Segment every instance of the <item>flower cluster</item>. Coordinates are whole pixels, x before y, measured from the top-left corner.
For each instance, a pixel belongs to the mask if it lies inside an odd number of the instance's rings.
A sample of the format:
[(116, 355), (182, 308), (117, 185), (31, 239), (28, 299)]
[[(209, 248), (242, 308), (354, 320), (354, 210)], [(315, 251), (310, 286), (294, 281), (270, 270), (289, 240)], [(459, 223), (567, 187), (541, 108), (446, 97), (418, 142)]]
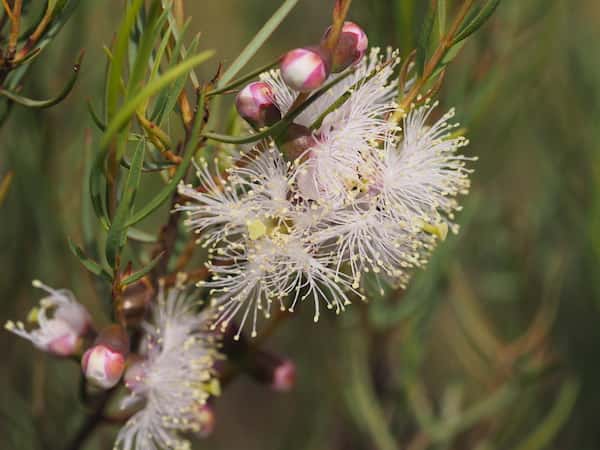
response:
[(195, 305), (190, 301), (184, 290), (175, 288), (166, 293), (160, 290), (152, 321), (144, 325), (145, 335), (139, 354), (130, 364), (125, 375), (125, 384), (132, 394), (123, 401), (123, 408), (129, 408), (143, 402), (143, 408), (132, 416), (118, 434), (115, 448), (127, 450), (152, 450), (166, 448), (189, 448), (188, 440), (180, 436), (179, 432), (201, 432), (204, 424), (205, 404), (210, 394), (219, 392), (214, 376), (213, 365), (218, 355), (216, 338), (207, 331), (206, 315), (195, 311)]
[[(427, 101), (410, 109), (400, 125), (389, 118), (398, 107), (399, 85), (395, 75), (399, 60), (396, 52), (373, 49), (365, 58), (365, 40), (352, 23), (344, 27), (347, 41), (362, 47), (346, 53), (354, 59), (335, 65), (351, 72), (303, 111), (285, 132), (240, 155), (236, 163), (223, 174), (202, 160), (197, 168), (200, 187), (182, 184), (178, 192), (188, 200), (176, 209), (187, 213), (187, 225), (199, 235), (198, 241), (209, 250), (211, 279), (198, 284), (208, 288), (216, 314), (213, 326), (227, 327), (234, 317), (240, 321), (240, 329), (249, 322), (252, 335), (256, 335), (258, 318), (270, 318), (274, 302), (279, 309), (292, 311), (306, 299), (314, 304), (314, 319), (318, 321), (321, 305), (340, 313), (355, 298), (364, 298), (362, 291), (365, 274), (373, 274), (399, 286), (406, 286), (412, 268), (423, 266), (437, 240), (445, 238), (448, 230), (457, 231), (452, 214), (460, 208), (455, 197), (468, 191), (469, 182), (468, 158), (457, 152), (469, 142), (455, 133), (454, 110), (432, 121), (438, 103)], [(314, 61), (322, 49), (293, 50), (283, 58), (280, 69), (261, 74), (260, 95), (256, 100), (262, 111), (280, 111), (274, 117), (286, 116), (296, 106), (297, 92), (315, 89), (324, 82)], [(254, 127), (271, 125), (256, 115), (248, 121), (249, 89), (242, 90), (245, 105), (239, 113)], [(327, 57), (321, 62), (328, 68)]]

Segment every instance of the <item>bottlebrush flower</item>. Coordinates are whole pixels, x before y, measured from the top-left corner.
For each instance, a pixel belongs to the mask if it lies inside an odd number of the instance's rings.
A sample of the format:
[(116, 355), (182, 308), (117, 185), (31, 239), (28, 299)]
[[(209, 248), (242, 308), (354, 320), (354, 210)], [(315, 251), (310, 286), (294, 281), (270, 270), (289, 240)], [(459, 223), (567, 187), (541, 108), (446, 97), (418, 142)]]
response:
[(293, 310), (300, 300), (312, 299), (315, 307), (314, 319), (318, 321), (321, 301), (329, 308), (341, 312), (349, 302), (346, 292), (349, 287), (349, 276), (335, 274), (329, 256), (319, 252), (317, 247), (309, 243), (302, 230), (293, 226), (294, 220), (305, 206), (297, 201), (291, 188), (293, 167), (285, 162), (277, 149), (272, 148), (265, 151), (244, 166), (232, 169), (227, 180), (216, 182), (205, 167), (200, 173), (202, 184), (199, 190), (182, 185), (178, 191), (191, 200), (177, 209), (190, 215), (185, 223), (196, 232), (201, 233), (201, 242), (211, 246), (209, 253), (212, 259), (207, 265), (213, 274), (212, 280), (200, 284), (209, 288), (217, 314), (214, 326), (226, 327), (234, 317), (239, 316), (241, 321), (240, 330), (248, 320), (252, 323), (252, 334), (256, 336), (259, 314), (270, 318), (272, 304), (277, 302), (281, 309)]
[(218, 390), (213, 374), (213, 363), (218, 356), (216, 339), (207, 329), (206, 314), (195, 312), (195, 305), (183, 289), (174, 288), (165, 293), (161, 287), (157, 303), (153, 312), (153, 322), (144, 325), (145, 335), (142, 346), (141, 359), (129, 368), (125, 376), (125, 384), (131, 391), (131, 395), (122, 402), (124, 408), (144, 402), (142, 409), (132, 416), (118, 434), (115, 448), (125, 450), (149, 450), (189, 448), (189, 442), (179, 434), (185, 432), (201, 432), (205, 426), (198, 413), (210, 395)]
[(321, 253), (297, 232), (272, 229), (256, 239), (247, 239), (218, 249), (207, 266), (213, 274), (212, 280), (198, 283), (199, 286), (209, 287), (213, 305), (217, 312), (217, 318), (212, 327), (220, 326), (224, 329), (234, 317), (240, 316), (240, 330), (235, 338), (239, 338), (239, 334), (247, 321), (251, 321), (251, 335), (256, 337), (259, 314), (270, 319), (272, 303), (277, 303), (281, 309), (293, 312), (299, 301), (312, 300), (314, 307), (314, 322), (318, 321), (320, 316), (320, 304), (324, 303), (327, 308), (339, 313), (350, 303), (347, 292), (351, 290), (350, 278), (332, 268), (332, 260), (329, 255)]
[[(300, 194), (309, 199), (332, 205), (351, 202), (355, 195), (352, 189), (362, 184), (361, 178), (377, 164), (378, 145), (396, 126), (387, 120), (388, 114), (395, 110), (398, 84), (394, 76), (394, 70), (399, 61), (397, 53), (389, 51), (383, 56), (378, 48), (373, 49), (368, 58), (364, 58), (357, 66), (354, 72), (311, 105), (296, 119), (296, 123), (311, 129), (316, 143), (299, 158), (296, 171), (300, 189)], [(295, 93), (285, 84), (279, 71), (274, 70), (262, 75), (261, 79), (272, 86), (275, 100), (283, 114), (288, 112), (296, 97)], [(329, 108), (343, 96), (350, 96), (338, 107), (329, 112)]]
[[(270, 148), (257, 158), (249, 155), (250, 162), (247, 166), (231, 168), (228, 172), (227, 180), (212, 174), (206, 161), (201, 161), (196, 173), (201, 183), (201, 189), (197, 190), (191, 185), (179, 184), (179, 194), (190, 200), (186, 204), (177, 206), (175, 210), (185, 212), (188, 216), (185, 224), (199, 235), (199, 241), (207, 246), (248, 233), (248, 225), (260, 221), (268, 221), (278, 217), (285, 217), (293, 206), (288, 199), (289, 188), (288, 173), (288, 165), (276, 149)], [(215, 173), (219, 172), (215, 162)]]
[(40, 300), (40, 306), (31, 311), (29, 319), (39, 327), (30, 331), (26, 330), (23, 322), (8, 321), (5, 326), (6, 329), (30, 341), (38, 348), (58, 356), (64, 357), (74, 355), (80, 351), (82, 338), (91, 330), (91, 318), (84, 306), (77, 302), (71, 291), (63, 289), (56, 290), (47, 286), (36, 279), (32, 286), (45, 290), (49, 295)]
[[(349, 304), (351, 294), (364, 298), (360, 291), (365, 274), (372, 273), (398, 286), (406, 287), (413, 269), (424, 265), (437, 241), (444, 238), (448, 230), (456, 231), (452, 213), (459, 208), (455, 197), (468, 191), (470, 170), (466, 168), (467, 158), (457, 153), (468, 141), (453, 134), (452, 111), (429, 126), (434, 105), (428, 102), (409, 111), (401, 127), (389, 118), (397, 108), (398, 82), (393, 76), (399, 57), (390, 50), (384, 56), (375, 48), (368, 58), (362, 60), (351, 74), (302, 112), (288, 130), (277, 137), (277, 148), (263, 141), (252, 151), (253, 159), (246, 155), (223, 177), (213, 177), (205, 167), (200, 172), (201, 187), (181, 186), (180, 193), (190, 199), (187, 205), (177, 208), (190, 214), (187, 223), (200, 237), (199, 241), (209, 245), (211, 279), (199, 284), (207, 287), (217, 313), (213, 326), (226, 327), (236, 317), (240, 322), (239, 330), (251, 322), (251, 335), (256, 336), (259, 317), (269, 318), (274, 302), (280, 309), (293, 311), (300, 301), (313, 299), (316, 321), (322, 304), (339, 313)], [(283, 80), (279, 70), (261, 75), (261, 80), (271, 86), (275, 101), (283, 114), (288, 111), (297, 96)]]
[(431, 125), (426, 124), (439, 103), (435, 102), (415, 108), (405, 117), (403, 125), (403, 139), (398, 143), (391, 139), (387, 140), (379, 170), (379, 179), (375, 184), (374, 189), (379, 191), (380, 207), (397, 220), (405, 219), (415, 223), (420, 221), (434, 226), (445, 224), (456, 232), (456, 226), (452, 224), (453, 214), (459, 207), (456, 197), (460, 194), (466, 194), (470, 186), (469, 176), (472, 172), (465, 164), (476, 159), (457, 154), (459, 150), (468, 144), (468, 140), (461, 136), (451, 135), (458, 125), (449, 123), (456, 113), (452, 109)]

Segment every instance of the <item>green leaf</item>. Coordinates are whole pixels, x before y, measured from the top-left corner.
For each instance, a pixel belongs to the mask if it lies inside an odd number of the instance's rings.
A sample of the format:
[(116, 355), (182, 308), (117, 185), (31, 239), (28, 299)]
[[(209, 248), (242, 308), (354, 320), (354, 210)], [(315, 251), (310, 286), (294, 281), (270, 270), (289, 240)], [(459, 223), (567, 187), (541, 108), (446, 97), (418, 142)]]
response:
[(126, 226), (132, 226), (139, 222), (152, 213), (163, 204), (176, 188), (178, 184), (184, 177), (195, 153), (200, 137), (203, 120), (203, 112), (204, 108), (205, 94), (200, 96), (197, 107), (197, 111), (193, 126), (188, 141), (184, 150), (184, 157), (182, 161), (179, 165), (174, 175), (167, 185), (149, 202), (131, 217)]
[(489, 0), (481, 9), (474, 19), (461, 29), (453, 41), (453, 45), (458, 43), (477, 31), (491, 16), (499, 5), (502, 0)]
[(128, 48), (128, 44), (130, 33), (135, 23), (138, 12), (144, 3), (143, 0), (134, 0), (128, 6), (123, 20), (119, 28), (112, 53), (112, 58), (107, 77), (105, 113), (106, 111), (106, 121), (109, 122), (116, 114), (118, 101), (121, 96), (121, 78)]
[(102, 121), (99, 116), (94, 109), (93, 105), (90, 99), (89, 98), (86, 102), (87, 108), (94, 123), (101, 131), (105, 131), (106, 127), (106, 126)]
[[(157, 115), (156, 122), (161, 126), (164, 120), (172, 110), (176, 107), (180, 93), (184, 90), (187, 74), (184, 74), (171, 84), (170, 88), (163, 93), (165, 94), (162, 107)], [(199, 35), (197, 35), (190, 45), (189, 50), (190, 54), (194, 53), (199, 44)]]
[(68, 237), (68, 244), (71, 251), (79, 260), (84, 267), (89, 271), (94, 274), (112, 283), (112, 275), (107, 271), (98, 263), (94, 261), (87, 257), (81, 249)]
[(141, 243), (155, 243), (159, 240), (156, 236), (135, 228), (129, 228), (127, 232), (128, 238)]
[(73, 88), (79, 75), (80, 67), (84, 53), (81, 52), (73, 68), (73, 73), (63, 89), (57, 96), (46, 100), (35, 100), (24, 97), (4, 89), (0, 87), (0, 95), (2, 95), (14, 102), (30, 108), (47, 108), (55, 105), (59, 103), (67, 97)]
[(225, 93), (240, 86), (245, 84), (253, 79), (262, 73), (267, 71), (273, 68), (278, 64), (279, 60), (277, 60), (261, 67), (257, 69), (237, 80), (227, 85), (214, 90), (207, 93), (208, 98), (209, 97)]
[(580, 389), (580, 382), (574, 379), (569, 379), (562, 386), (556, 402), (542, 423), (519, 445), (514, 449), (519, 450), (542, 450), (548, 448), (552, 443), (554, 438), (570, 417), (576, 402)]
[(124, 287), (135, 282), (142, 278), (150, 272), (158, 263), (161, 259), (165, 252), (162, 252), (157, 256), (146, 266), (138, 271), (123, 279), (121, 282)]
[(134, 65), (128, 81), (127, 92), (131, 93), (141, 84), (148, 66), (155, 43), (167, 19), (168, 10), (159, 15), (160, 11), (160, 3), (156, 0), (152, 5), (147, 26), (144, 28), (138, 48)]
[(429, 50), (431, 42), (431, 38), (436, 15), (437, 1), (433, 7), (429, 6), (417, 42), (417, 51), (416, 58), (417, 70), (419, 74), (422, 74), (424, 69), (427, 58), (427, 54)]
[(117, 207), (114, 219), (108, 232), (106, 240), (106, 255), (108, 263), (112, 266), (114, 266), (116, 259), (124, 243), (127, 230), (126, 222), (133, 212), (135, 197), (139, 186), (144, 158), (146, 145), (144, 141), (140, 141), (135, 151), (132, 162), (131, 167), (126, 180), (121, 199)]
[(154, 95), (184, 74), (190, 71), (192, 68), (201, 64), (210, 58), (215, 53), (212, 51), (205, 51), (183, 61), (166, 72), (160, 77), (153, 82), (145, 86), (138, 94), (123, 105), (113, 119), (108, 125), (105, 133), (102, 138), (100, 145), (101, 149), (106, 149), (114, 136), (129, 120), (139, 106), (150, 97)]
[(447, 0), (438, 0), (438, 12), (437, 17), (438, 27), (438, 31), (440, 38), (444, 36), (446, 32), (447, 20)]
[(225, 72), (218, 83), (218, 87), (220, 88), (228, 84), (235, 76), (248, 62), (266, 41), (274, 31), (288, 15), (298, 2), (298, 0), (286, 0), (281, 6), (264, 25), (239, 55)]

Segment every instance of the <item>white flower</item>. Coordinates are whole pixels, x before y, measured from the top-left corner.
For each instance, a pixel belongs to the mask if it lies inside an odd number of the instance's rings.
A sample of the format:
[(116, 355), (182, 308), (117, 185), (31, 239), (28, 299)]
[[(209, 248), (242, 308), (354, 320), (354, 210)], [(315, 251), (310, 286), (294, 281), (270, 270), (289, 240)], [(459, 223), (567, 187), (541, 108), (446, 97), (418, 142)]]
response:
[[(188, 217), (185, 223), (200, 236), (199, 241), (204, 242), (206, 246), (216, 244), (225, 239), (230, 239), (248, 232), (248, 225), (257, 220), (265, 220), (287, 214), (291, 206), (288, 200), (289, 185), (287, 176), (288, 166), (275, 148), (264, 150), (258, 157), (253, 157), (248, 165), (229, 169), (227, 180), (212, 175), (206, 162), (202, 161), (196, 173), (201, 183), (201, 190), (196, 190), (190, 185), (180, 184), (179, 193), (190, 200), (187, 204), (178, 206), (175, 210), (186, 212)], [(218, 169), (216, 162), (214, 169)]]
[(419, 221), (434, 225), (444, 224), (456, 229), (452, 224), (453, 212), (460, 209), (456, 198), (457, 194), (466, 194), (470, 186), (469, 176), (473, 171), (466, 168), (466, 162), (476, 159), (457, 154), (458, 150), (468, 144), (468, 140), (461, 136), (451, 136), (458, 125), (453, 125), (448, 122), (454, 115), (454, 109), (448, 112), (432, 125), (426, 123), (439, 103), (435, 102), (414, 109), (404, 118), (403, 137), (399, 145), (390, 137), (384, 150), (378, 181), (374, 183), (374, 189), (379, 191), (380, 207), (394, 218), (415, 223)]
[[(384, 139), (387, 134), (395, 128), (393, 124), (387, 120), (387, 115), (394, 111), (398, 88), (398, 82), (393, 77), (394, 70), (399, 61), (397, 54), (390, 51), (383, 57), (378, 49), (373, 49), (368, 59), (364, 58), (352, 74), (332, 88), (324, 95), (311, 105), (296, 119), (296, 123), (313, 129), (315, 145), (305, 152), (297, 169), (297, 175), (300, 194), (307, 198), (337, 205), (351, 200), (353, 187), (360, 185), (362, 176), (374, 167), (378, 142)], [(295, 98), (295, 94), (283, 81), (279, 72), (274, 70), (262, 75), (262, 80), (271, 85), (277, 103), (283, 113), (287, 113)], [(349, 92), (350, 96), (339, 106), (322, 117), (332, 105)]]
[(312, 234), (312, 241), (335, 255), (338, 271), (343, 264), (348, 264), (356, 288), (363, 273), (372, 272), (376, 274), (382, 273), (390, 281), (405, 287), (410, 277), (410, 269), (422, 266), (426, 263), (437, 239), (444, 240), (449, 228), (456, 233), (457, 227), (453, 222), (453, 212), (460, 208), (455, 196), (467, 193), (469, 186), (469, 175), (472, 171), (466, 168), (466, 162), (473, 159), (456, 153), (469, 142), (464, 137), (452, 136), (452, 131), (458, 126), (447, 123), (454, 115), (453, 109), (430, 126), (426, 123), (437, 104), (427, 104), (412, 110), (405, 119), (401, 140), (391, 132), (386, 138), (382, 149), (377, 149), (378, 161), (361, 179), (362, 185), (357, 190), (353, 203), (328, 210), (317, 223), (317, 231)]
[(54, 354), (58, 356), (68, 356), (78, 353), (81, 339), (91, 328), (91, 318), (84, 306), (77, 302), (71, 291), (63, 289), (56, 290), (45, 285), (36, 279), (32, 286), (45, 290), (49, 295), (41, 299), (38, 308), (34, 308), (30, 314), (30, 320), (39, 326), (31, 331), (26, 330), (22, 322), (8, 321), (5, 326), (6, 329), (32, 342), (37, 348)]
[(179, 432), (198, 431), (203, 427), (200, 418), (201, 409), (211, 392), (215, 391), (212, 367), (217, 354), (215, 338), (207, 329), (207, 314), (194, 311), (195, 305), (181, 289), (172, 288), (166, 296), (161, 288), (157, 305), (154, 310), (153, 324), (145, 324), (145, 335), (141, 352), (145, 360), (131, 367), (126, 375), (126, 385), (133, 393), (125, 400), (123, 406), (127, 407), (142, 400), (146, 402), (144, 407), (132, 417), (120, 431), (114, 448), (128, 450), (189, 449), (189, 442), (180, 436)]
[(321, 301), (329, 308), (340, 314), (350, 302), (346, 292), (351, 290), (349, 276), (337, 272), (332, 266), (332, 260), (330, 256), (318, 252), (318, 248), (312, 245), (295, 231), (272, 229), (256, 240), (251, 240), (219, 249), (208, 266), (213, 274), (213, 280), (197, 284), (211, 288), (212, 305), (217, 309), (217, 318), (213, 326), (221, 325), (224, 329), (234, 317), (240, 316), (240, 332), (249, 319), (252, 324), (251, 336), (257, 336), (257, 322), (260, 315), (270, 318), (272, 303), (277, 302), (281, 310), (293, 311), (298, 302), (310, 299), (314, 305), (314, 320), (319, 321)]
[(352, 276), (354, 290), (358, 289), (363, 274), (371, 272), (377, 275), (382, 274), (404, 287), (409, 277), (408, 270), (421, 265), (426, 248), (421, 240), (416, 238), (416, 230), (406, 223), (392, 219), (378, 208), (376, 202), (366, 199), (351, 206), (334, 210), (323, 217), (318, 226), (311, 235), (311, 239), (325, 251), (330, 252), (331, 258), (335, 263), (335, 270), (339, 273), (348, 267)]

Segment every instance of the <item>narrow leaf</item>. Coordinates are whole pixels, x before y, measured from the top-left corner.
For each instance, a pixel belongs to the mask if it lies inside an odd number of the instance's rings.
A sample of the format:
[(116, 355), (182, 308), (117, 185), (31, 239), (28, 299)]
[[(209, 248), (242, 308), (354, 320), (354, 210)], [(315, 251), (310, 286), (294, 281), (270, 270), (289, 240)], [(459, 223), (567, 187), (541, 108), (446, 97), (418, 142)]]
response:
[(118, 101), (121, 95), (121, 76), (127, 53), (130, 33), (135, 23), (138, 12), (143, 4), (143, 0), (133, 0), (128, 6), (123, 20), (118, 31), (112, 55), (113, 55), (108, 72), (106, 90), (106, 116), (107, 122), (111, 120), (116, 113)]
[(489, 0), (481, 9), (475, 18), (470, 22), (458, 33), (453, 42), (454, 45), (465, 39), (469, 36), (477, 31), (492, 15), (500, 4), (501, 0)]
[(203, 122), (203, 116), (205, 93), (200, 98), (198, 103), (196, 117), (186, 146), (184, 150), (184, 157), (182, 161), (179, 165), (174, 175), (167, 185), (149, 202), (131, 217), (131, 219), (127, 222), (127, 226), (132, 226), (139, 222), (152, 213), (164, 203), (176, 188), (178, 184), (184, 177), (186, 173), (194, 155), (200, 138), (200, 134)]
[(430, 46), (432, 33), (436, 15), (437, 1), (433, 7), (429, 6), (419, 36), (417, 43), (417, 49), (416, 60), (418, 73), (422, 75)]
[(156, 266), (163, 256), (164, 252), (162, 252), (157, 256), (146, 266), (138, 271), (123, 279), (121, 283), (124, 287), (135, 282), (142, 278), (146, 275)]
[(127, 229), (126, 221), (131, 214), (134, 206), (135, 197), (139, 186), (146, 147), (144, 141), (140, 141), (135, 151), (131, 165), (131, 169), (128, 174), (121, 199), (117, 207), (114, 219), (108, 232), (106, 240), (106, 254), (107, 260), (112, 267), (115, 263), (116, 257), (119, 254), (123, 244)]
[(281, 6), (264, 25), (225, 72), (218, 83), (218, 87), (220, 88), (228, 84), (235, 76), (248, 62), (262, 46), (274, 31), (281, 23), (285, 19), (289, 13), (298, 2), (298, 0), (286, 0)]
[(111, 140), (114, 136), (129, 120), (139, 106), (146, 100), (160, 91), (182, 75), (186, 73), (194, 67), (206, 61), (213, 55), (214, 51), (205, 51), (201, 53), (181, 62), (181, 63), (169, 70), (164, 74), (153, 82), (147, 85), (133, 98), (123, 105), (108, 126), (106, 131), (102, 138), (100, 146), (102, 149), (106, 149)]
[(14, 102), (30, 108), (47, 108), (55, 105), (59, 103), (67, 97), (73, 88), (79, 75), (80, 67), (84, 54), (82, 50), (79, 56), (76, 63), (73, 67), (73, 73), (63, 89), (57, 96), (46, 100), (35, 100), (24, 97), (4, 89), (0, 87), (0, 95), (2, 95)]
[(89, 271), (94, 274), (108, 281), (112, 281), (112, 276), (98, 263), (94, 261), (87, 257), (81, 249), (68, 237), (68, 244), (71, 251), (79, 260), (84, 267)]

